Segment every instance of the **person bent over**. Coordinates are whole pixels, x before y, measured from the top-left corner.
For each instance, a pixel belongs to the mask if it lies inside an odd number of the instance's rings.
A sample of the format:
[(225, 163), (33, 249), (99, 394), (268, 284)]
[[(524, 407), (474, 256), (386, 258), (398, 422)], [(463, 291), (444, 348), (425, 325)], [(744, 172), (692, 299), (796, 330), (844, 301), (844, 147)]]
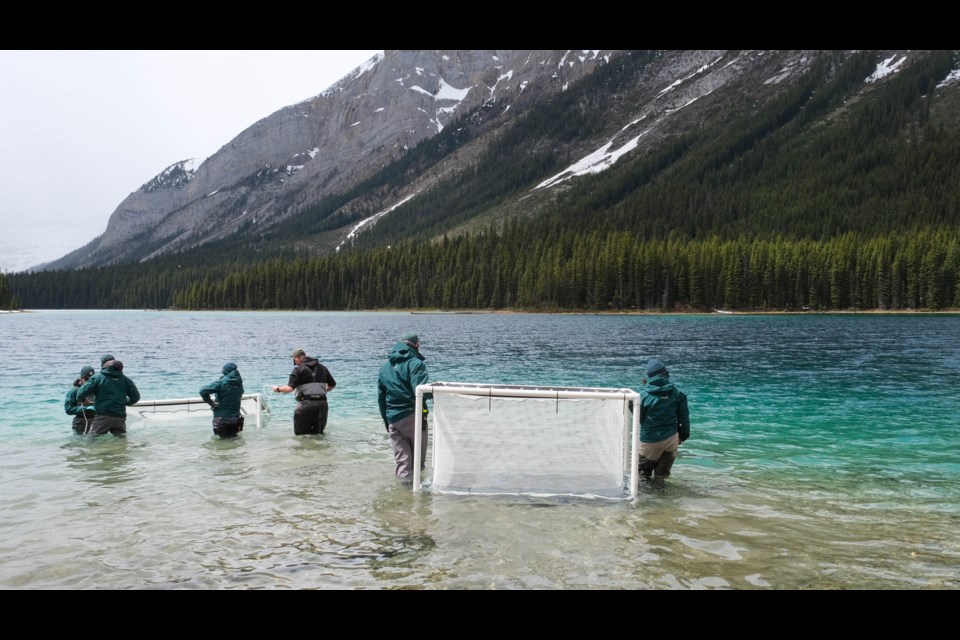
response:
[(226, 362), (222, 368), (222, 378), (201, 388), (199, 393), (204, 402), (208, 403), (213, 410), (212, 428), (214, 433), (222, 439), (235, 437), (243, 430), (244, 418), (240, 410), (242, 397), (244, 393), (243, 381), (236, 364), (232, 362)]
[(78, 399), (93, 396), (96, 409), (96, 415), (87, 431), (88, 435), (97, 436), (110, 433), (118, 437), (126, 436), (126, 408), (139, 402), (141, 396), (134, 382), (123, 373), (123, 363), (109, 355), (104, 355), (101, 359), (102, 370), (80, 386), (76, 393)]

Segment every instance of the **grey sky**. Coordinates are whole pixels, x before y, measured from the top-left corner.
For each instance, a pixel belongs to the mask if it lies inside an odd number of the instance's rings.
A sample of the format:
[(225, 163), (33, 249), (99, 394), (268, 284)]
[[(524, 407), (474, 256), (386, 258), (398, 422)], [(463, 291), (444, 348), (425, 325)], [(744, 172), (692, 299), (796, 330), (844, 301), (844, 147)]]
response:
[(103, 233), (110, 215), (123, 199), (168, 166), (183, 159), (208, 157), (254, 122), (282, 108), (313, 97), (381, 51), (7, 51), (0, 51), (0, 150), (0, 271), (17, 271), (61, 257)]

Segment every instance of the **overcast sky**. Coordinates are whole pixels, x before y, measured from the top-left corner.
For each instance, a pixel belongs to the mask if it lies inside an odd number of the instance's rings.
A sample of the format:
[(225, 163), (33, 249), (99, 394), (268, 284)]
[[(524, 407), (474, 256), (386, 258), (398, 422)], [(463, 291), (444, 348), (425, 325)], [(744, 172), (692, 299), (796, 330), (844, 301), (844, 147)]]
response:
[(0, 51), (0, 252), (0, 271), (18, 271), (61, 257), (104, 232), (110, 215), (127, 196), (171, 164), (186, 159), (208, 157), (250, 125), (284, 107), (314, 97), (380, 51), (5, 51)]

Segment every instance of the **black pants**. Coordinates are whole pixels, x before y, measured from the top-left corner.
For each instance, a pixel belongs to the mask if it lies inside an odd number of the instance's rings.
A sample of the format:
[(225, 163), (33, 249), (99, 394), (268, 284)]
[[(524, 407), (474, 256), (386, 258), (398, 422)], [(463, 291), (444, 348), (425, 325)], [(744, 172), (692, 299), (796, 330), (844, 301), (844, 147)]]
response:
[(214, 434), (220, 436), (221, 439), (235, 437), (243, 430), (244, 420), (244, 415), (233, 417), (214, 417), (212, 423)]
[(126, 434), (125, 416), (111, 416), (98, 413), (94, 418), (89, 429), (87, 431), (87, 435), (98, 436), (103, 435), (109, 432), (115, 436), (123, 438)]
[(675, 455), (671, 452), (664, 452), (658, 460), (651, 460), (641, 456), (639, 462), (639, 470), (643, 478), (649, 479), (653, 477), (660, 478), (668, 478), (675, 460)]
[(83, 414), (75, 415), (72, 421), (72, 427), (75, 433), (79, 435), (85, 434), (92, 424), (95, 414), (94, 412), (84, 412)]
[(298, 402), (294, 412), (294, 431), (296, 435), (322, 434), (326, 427), (328, 415), (328, 405), (326, 399), (318, 400), (309, 400), (305, 399)]

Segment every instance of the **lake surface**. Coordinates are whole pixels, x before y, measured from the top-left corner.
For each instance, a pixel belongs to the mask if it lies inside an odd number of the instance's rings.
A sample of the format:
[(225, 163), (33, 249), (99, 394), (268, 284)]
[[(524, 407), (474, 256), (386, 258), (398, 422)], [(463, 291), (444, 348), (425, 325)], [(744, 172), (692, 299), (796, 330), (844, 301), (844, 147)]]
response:
[[(40, 311), (0, 315), (0, 403), (0, 589), (958, 589), (960, 579), (960, 315), (603, 316), (599, 315), (108, 311)], [(398, 336), (409, 329), (419, 333), (432, 381), (639, 388), (644, 365), (654, 355), (663, 359), (690, 400), (692, 433), (664, 487), (642, 487), (636, 501), (413, 493), (393, 478), (393, 459), (376, 403), (376, 372)], [(237, 362), (248, 392), (264, 392), (272, 410), (259, 429), (250, 421), (237, 440), (215, 439), (207, 418), (147, 423), (129, 418), (127, 438), (74, 436), (62, 402), (83, 364), (97, 366), (102, 352), (117, 356), (146, 399), (194, 396), (229, 361)], [(293, 436), (293, 396), (269, 394), (270, 386), (287, 382), (293, 349), (301, 347), (328, 366), (339, 384), (330, 397), (330, 422), (324, 436)]]

